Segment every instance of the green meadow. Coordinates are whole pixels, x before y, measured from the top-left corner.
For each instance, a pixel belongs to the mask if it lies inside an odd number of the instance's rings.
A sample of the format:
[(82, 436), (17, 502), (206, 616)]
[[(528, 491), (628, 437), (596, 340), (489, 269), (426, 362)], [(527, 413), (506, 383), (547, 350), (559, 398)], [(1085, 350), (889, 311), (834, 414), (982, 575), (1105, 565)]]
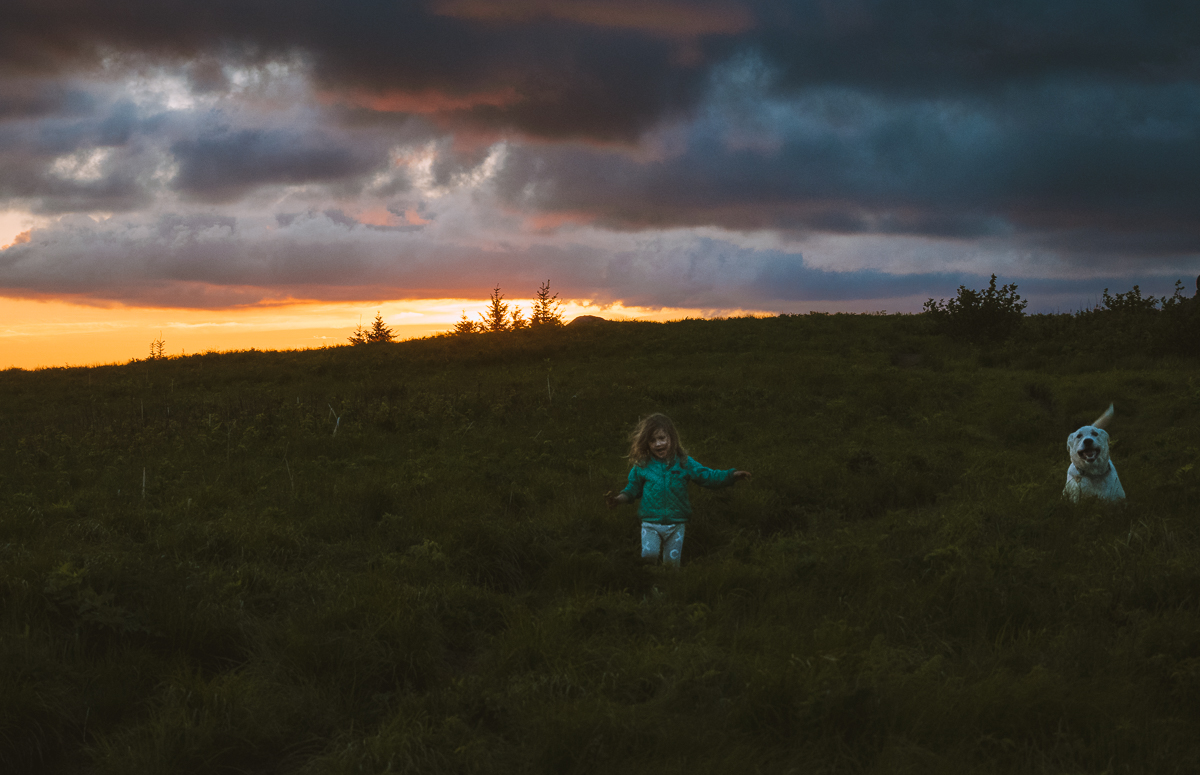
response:
[[(1169, 354), (1139, 329), (1088, 316), (1028, 316), (1007, 342), (977, 343), (939, 333), (929, 315), (811, 315), (470, 334), (317, 351), (212, 353), (94, 368), (0, 371), (0, 772), (182, 775), (186, 773), (1197, 773), (1200, 763), (1200, 374), (1195, 357)], [(709, 467), (749, 469), (754, 480), (720, 491), (696, 490), (680, 571), (640, 565), (636, 508), (606, 509), (602, 496), (625, 483), (627, 435), (640, 416), (658, 410), (672, 416), (691, 455)], [(1063, 503), (1068, 434), (1112, 403), (1113, 456), (1129, 500), (1119, 505)]]

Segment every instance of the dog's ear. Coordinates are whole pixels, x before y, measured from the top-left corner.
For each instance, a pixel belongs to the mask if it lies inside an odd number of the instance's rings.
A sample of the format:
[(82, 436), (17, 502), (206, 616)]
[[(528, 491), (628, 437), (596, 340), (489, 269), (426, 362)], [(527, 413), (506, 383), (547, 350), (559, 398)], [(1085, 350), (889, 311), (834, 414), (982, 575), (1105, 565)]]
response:
[(1110, 405), (1100, 417), (1092, 423), (1093, 426), (1102, 429), (1104, 429), (1107, 424), (1112, 418), (1114, 414), (1114, 407), (1110, 402)]

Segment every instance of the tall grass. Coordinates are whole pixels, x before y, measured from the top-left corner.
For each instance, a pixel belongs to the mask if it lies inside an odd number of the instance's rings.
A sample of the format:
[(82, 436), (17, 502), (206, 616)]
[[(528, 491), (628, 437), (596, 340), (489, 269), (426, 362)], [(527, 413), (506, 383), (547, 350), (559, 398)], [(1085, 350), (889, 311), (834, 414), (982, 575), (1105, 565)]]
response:
[[(817, 315), (477, 335), (311, 352), (201, 354), (104, 368), (0, 372), (0, 767), (13, 772), (187, 773), (514, 772), (1193, 772), (1200, 768), (1200, 526), (1194, 518), (1200, 486), (1200, 376), (1192, 360), (1148, 360), (1134, 348), (1107, 357), (1074, 336), (1078, 322), (1032, 319), (1015, 341), (981, 348), (942, 339), (920, 317)], [(606, 510), (601, 495), (624, 480), (623, 438), (641, 413), (669, 413), (699, 461), (754, 471), (754, 481), (723, 491), (697, 491), (680, 571), (640, 566), (634, 509)], [(1112, 402), (1114, 457), (1130, 499), (1120, 506), (1062, 503), (1066, 435)]]

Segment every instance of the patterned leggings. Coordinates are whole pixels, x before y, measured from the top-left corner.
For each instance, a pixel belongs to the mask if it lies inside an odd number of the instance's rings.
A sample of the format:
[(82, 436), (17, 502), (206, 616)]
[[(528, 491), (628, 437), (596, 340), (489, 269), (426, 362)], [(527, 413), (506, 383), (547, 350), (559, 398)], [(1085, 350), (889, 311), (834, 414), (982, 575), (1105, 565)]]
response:
[(641, 526), (641, 555), (643, 559), (658, 559), (661, 551), (663, 562), (667, 565), (679, 566), (686, 525), (681, 523), (668, 525), (643, 522)]

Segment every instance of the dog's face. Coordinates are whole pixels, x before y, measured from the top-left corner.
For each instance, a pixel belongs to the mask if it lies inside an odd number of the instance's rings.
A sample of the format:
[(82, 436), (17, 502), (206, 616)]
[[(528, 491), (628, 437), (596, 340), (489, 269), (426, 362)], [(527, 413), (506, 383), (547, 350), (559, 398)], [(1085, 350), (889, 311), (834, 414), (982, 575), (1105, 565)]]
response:
[(1109, 437), (1106, 430), (1087, 424), (1068, 436), (1067, 444), (1071, 461), (1079, 471), (1086, 475), (1097, 476), (1105, 474), (1109, 467)]

